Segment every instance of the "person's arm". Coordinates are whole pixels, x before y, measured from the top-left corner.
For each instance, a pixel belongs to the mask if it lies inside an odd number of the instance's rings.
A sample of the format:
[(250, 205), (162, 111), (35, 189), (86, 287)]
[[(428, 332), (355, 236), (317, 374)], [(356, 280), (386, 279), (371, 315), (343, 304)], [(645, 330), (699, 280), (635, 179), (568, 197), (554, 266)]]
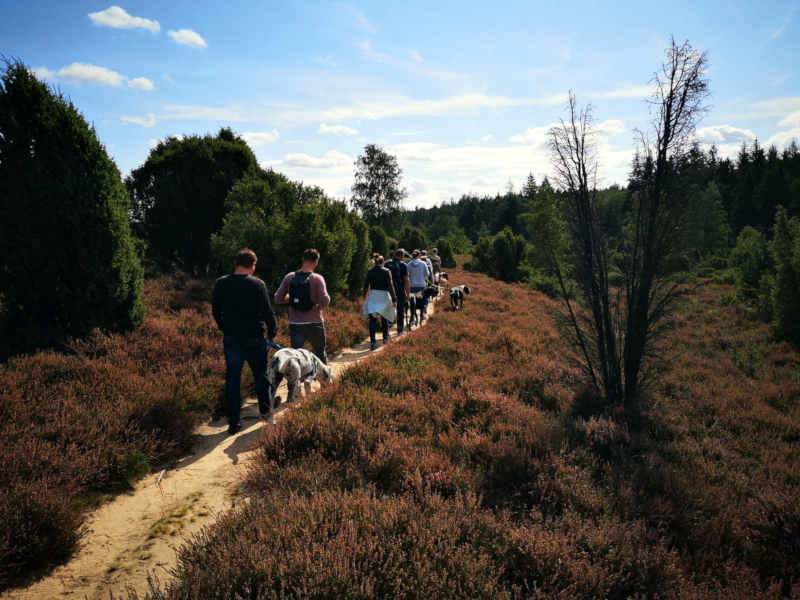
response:
[(212, 314), (217, 326), (221, 331), (224, 330), (224, 318), (222, 310), (222, 292), (219, 279), (215, 284), (212, 296)]
[(282, 304), (288, 302), (288, 291), (290, 282), (293, 275), (294, 274), (290, 273), (285, 276), (280, 285), (273, 298), (275, 304)]
[(404, 276), (404, 284), (406, 295), (406, 300), (410, 300), (410, 279), (407, 273)]
[(397, 298), (396, 293), (394, 288), (394, 284), (391, 272), (387, 270), (387, 274), (389, 279), (389, 285), (388, 285), (393, 304), (397, 304)]
[(331, 299), (327, 291), (325, 280), (321, 275), (318, 275), (312, 279), (312, 290), (311, 288), (312, 301), (322, 309), (328, 307)]
[(275, 338), (277, 334), (277, 328), (275, 314), (270, 301), (270, 296), (266, 287), (266, 285), (262, 285), (261, 291), (263, 298), (259, 301), (262, 305), (263, 319), (266, 325), (267, 325), (268, 337), (271, 340)]

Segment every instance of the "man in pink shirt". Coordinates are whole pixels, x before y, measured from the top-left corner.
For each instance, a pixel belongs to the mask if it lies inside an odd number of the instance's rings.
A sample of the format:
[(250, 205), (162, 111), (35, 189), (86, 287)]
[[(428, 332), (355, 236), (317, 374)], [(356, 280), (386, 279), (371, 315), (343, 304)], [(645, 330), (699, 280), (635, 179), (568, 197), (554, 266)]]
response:
[(307, 340), (312, 346), (313, 352), (327, 365), (326, 344), (323, 310), (331, 303), (324, 278), (314, 271), (318, 264), (320, 255), (316, 249), (310, 248), (303, 253), (301, 270), (286, 274), (274, 296), (275, 304), (289, 303), (290, 336), (292, 348), (303, 348)]

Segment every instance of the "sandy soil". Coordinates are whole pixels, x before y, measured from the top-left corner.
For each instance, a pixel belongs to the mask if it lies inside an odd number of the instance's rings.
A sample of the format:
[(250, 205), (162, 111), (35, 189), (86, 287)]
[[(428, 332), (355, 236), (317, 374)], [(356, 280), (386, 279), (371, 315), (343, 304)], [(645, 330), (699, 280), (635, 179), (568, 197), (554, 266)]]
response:
[[(259, 418), (257, 404), (254, 399), (249, 399), (242, 408), (243, 430), (234, 436), (227, 435), (227, 423), (224, 418), (200, 426), (197, 430), (198, 439), (194, 452), (164, 471), (147, 476), (136, 484), (133, 490), (116, 498), (87, 516), (81, 549), (71, 560), (40, 580), (25, 588), (9, 590), (0, 596), (4, 600), (83, 599), (108, 599), (110, 594), (125, 597), (130, 589), (142, 595), (148, 588), (148, 575), (152, 574), (161, 580), (168, 579), (176, 563), (176, 551), (188, 537), (214, 522), (219, 514), (236, 506), (241, 478), (261, 427), (269, 425)], [(370, 354), (368, 340), (347, 349), (329, 361), (335, 376)], [(276, 415), (278, 421), (288, 408), (284, 401)], [(285, 383), (279, 394), (286, 400)]]

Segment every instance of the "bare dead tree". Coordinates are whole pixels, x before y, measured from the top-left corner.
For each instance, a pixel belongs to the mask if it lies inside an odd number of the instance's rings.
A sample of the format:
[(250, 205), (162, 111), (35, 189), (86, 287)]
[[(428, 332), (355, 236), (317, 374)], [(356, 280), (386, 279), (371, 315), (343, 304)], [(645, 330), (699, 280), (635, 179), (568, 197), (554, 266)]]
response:
[(554, 264), (573, 332), (572, 336), (595, 388), (611, 402), (624, 401), (627, 405), (636, 399), (641, 384), (643, 362), (648, 355), (677, 294), (678, 287), (670, 281), (667, 266), (678, 239), (678, 232), (686, 207), (687, 195), (677, 180), (678, 165), (689, 146), (697, 121), (705, 110), (703, 103), (707, 96), (706, 55), (695, 50), (687, 41), (678, 46), (673, 39), (661, 69), (653, 78), (655, 90), (652, 98), (654, 143), (643, 134), (631, 177), (634, 206), (631, 237), (624, 246), (621, 267), (625, 284), (615, 291), (609, 288), (609, 246), (597, 218), (596, 203), (597, 158), (592, 129), (591, 106), (578, 110), (574, 94), (569, 94), (568, 117), (550, 130), (550, 151), (557, 182), (564, 193), (564, 214), (572, 244), (573, 274), (585, 303), (585, 311), (578, 309), (568, 298), (564, 273)]
[(563, 209), (568, 233), (572, 241), (573, 274), (588, 308), (589, 318), (581, 318), (582, 312), (573, 305), (567, 292), (565, 278), (558, 263), (554, 262), (553, 269), (559, 282), (576, 343), (584, 360), (584, 367), (596, 390), (611, 400), (618, 400), (623, 394), (618, 334), (619, 330), (611, 300), (608, 278), (609, 264), (607, 243), (598, 223), (596, 207), (597, 162), (592, 120), (591, 105), (579, 110), (573, 93), (569, 93), (568, 118), (549, 130), (551, 152), (556, 182), (564, 192)]
[(663, 64), (652, 80), (655, 89), (651, 99), (653, 139), (652, 143), (645, 134), (640, 134), (640, 145), (632, 179), (635, 187), (634, 198), (633, 233), (624, 264), (626, 317), (623, 365), (625, 376), (625, 401), (631, 403), (638, 394), (642, 364), (652, 347), (652, 342), (676, 298), (678, 287), (669, 280), (666, 266), (675, 249), (679, 230), (686, 208), (688, 196), (678, 181), (678, 166), (691, 145), (691, 138), (698, 121), (707, 109), (704, 104), (708, 94), (707, 55), (695, 49), (686, 41), (679, 45), (672, 39)]

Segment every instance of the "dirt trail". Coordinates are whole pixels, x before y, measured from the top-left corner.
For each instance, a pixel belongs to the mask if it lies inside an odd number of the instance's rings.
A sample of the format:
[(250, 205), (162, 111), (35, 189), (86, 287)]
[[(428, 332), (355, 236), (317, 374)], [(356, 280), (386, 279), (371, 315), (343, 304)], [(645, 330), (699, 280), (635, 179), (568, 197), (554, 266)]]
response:
[[(163, 581), (176, 563), (176, 551), (188, 537), (214, 522), (219, 514), (236, 506), (240, 483), (263, 422), (259, 417), (256, 400), (248, 399), (242, 408), (243, 430), (234, 436), (227, 435), (227, 420), (223, 418), (200, 426), (197, 430), (198, 440), (192, 453), (164, 471), (147, 476), (137, 483), (132, 491), (122, 495), (88, 515), (85, 525), (86, 531), (79, 551), (71, 560), (29, 587), (9, 590), (0, 596), (2, 600), (82, 599), (107, 600), (110, 592), (126, 598), (128, 590), (135, 590), (142, 596), (148, 587), (147, 578), (151, 572)], [(345, 369), (370, 355), (369, 342), (365, 340), (356, 346), (346, 349), (329, 361), (335, 377)], [(286, 411), (288, 406), (284, 402), (275, 416), (278, 421)], [(285, 384), (279, 395), (286, 399)], [(429, 313), (433, 313), (434, 303), (430, 303)]]

